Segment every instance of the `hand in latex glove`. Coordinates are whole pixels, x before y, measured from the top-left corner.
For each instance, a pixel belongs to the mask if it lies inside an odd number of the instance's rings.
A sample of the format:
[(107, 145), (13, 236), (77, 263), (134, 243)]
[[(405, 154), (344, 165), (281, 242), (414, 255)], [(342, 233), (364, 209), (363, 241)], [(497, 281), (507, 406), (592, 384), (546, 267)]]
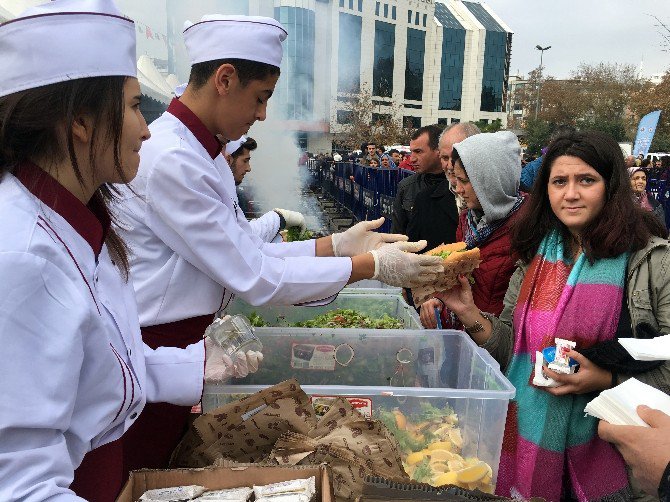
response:
[(445, 271), (442, 262), (442, 258), (438, 256), (418, 255), (414, 253), (425, 248), (428, 243), (424, 240), (416, 242), (401, 242), (385, 245), (376, 250), (371, 251), (375, 262), (375, 273), (373, 278), (390, 285), (410, 288), (433, 282)]
[(209, 383), (219, 383), (230, 377), (241, 378), (257, 371), (263, 359), (263, 353), (255, 351), (239, 352), (234, 353), (232, 357), (228, 356), (214, 341), (207, 337), (205, 339), (206, 354), (205, 369), (205, 381)]
[(384, 222), (384, 217), (370, 221), (363, 221), (358, 223), (344, 232), (332, 234), (332, 243), (334, 255), (338, 257), (350, 257), (366, 253), (379, 248), (384, 244), (408, 240), (407, 236), (400, 234), (390, 234), (375, 232), (374, 230), (380, 227)]
[(304, 232), (306, 229), (306, 224), (304, 216), (299, 212), (278, 208), (272, 209), (282, 216), (285, 220), (286, 224), (285, 228), (298, 227), (300, 228), (300, 232)]

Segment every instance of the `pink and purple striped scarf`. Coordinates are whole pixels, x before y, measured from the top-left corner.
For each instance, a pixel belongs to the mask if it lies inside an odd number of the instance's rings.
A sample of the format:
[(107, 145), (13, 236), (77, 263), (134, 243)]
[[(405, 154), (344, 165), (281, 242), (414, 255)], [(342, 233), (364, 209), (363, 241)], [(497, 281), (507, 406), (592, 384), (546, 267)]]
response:
[(540, 497), (556, 502), (572, 493), (580, 502), (630, 500), (630, 491), (623, 459), (611, 445), (597, 437), (597, 420), (584, 414), (585, 404), (593, 398), (594, 394), (555, 396), (530, 384), (536, 352), (553, 345), (555, 337), (577, 341), (577, 350), (614, 337), (620, 313), (628, 254), (614, 258), (597, 260), (591, 265), (582, 252), (575, 261), (565, 255), (561, 235), (554, 231), (544, 238), (524, 277), (514, 314), (514, 353), (506, 374), (517, 390), (508, 412), (496, 492), (501, 495), (527, 498)]

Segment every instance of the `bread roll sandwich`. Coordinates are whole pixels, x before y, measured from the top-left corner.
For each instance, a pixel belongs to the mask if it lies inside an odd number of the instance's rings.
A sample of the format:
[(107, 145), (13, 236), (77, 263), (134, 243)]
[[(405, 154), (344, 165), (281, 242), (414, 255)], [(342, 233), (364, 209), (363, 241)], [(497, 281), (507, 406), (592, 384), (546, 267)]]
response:
[(415, 305), (419, 306), (428, 299), (432, 297), (435, 292), (442, 292), (451, 289), (459, 284), (458, 277), (461, 274), (466, 275), (470, 274), (481, 264), (479, 247), (468, 250), (465, 242), (458, 242), (450, 244), (443, 244), (426, 252), (427, 255), (438, 256), (443, 257), (444, 273), (435, 283), (413, 289), (412, 293)]

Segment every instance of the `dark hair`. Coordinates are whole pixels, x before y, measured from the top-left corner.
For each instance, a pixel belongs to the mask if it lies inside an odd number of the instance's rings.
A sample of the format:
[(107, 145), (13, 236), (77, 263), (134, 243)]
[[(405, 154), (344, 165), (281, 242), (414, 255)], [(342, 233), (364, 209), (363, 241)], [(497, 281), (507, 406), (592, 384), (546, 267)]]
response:
[(389, 155), (393, 155), (391, 154), (396, 153), (400, 154), (399, 150), (395, 149), (391, 149), (388, 153)]
[(254, 151), (257, 147), (257, 143), (252, 137), (247, 137), (246, 141), (240, 145), (240, 146), (236, 151), (231, 154), (233, 158), (235, 158), (243, 154), (243, 150)]
[(538, 173), (534, 191), (522, 208), (512, 231), (512, 247), (517, 251), (524, 262), (528, 263), (533, 259), (542, 240), (554, 228), (560, 231), (565, 243), (574, 240), (567, 227), (556, 217), (551, 208), (547, 190), (552, 166), (558, 157), (565, 156), (577, 157), (596, 170), (604, 179), (606, 187), (606, 201), (599, 215), (584, 228), (581, 235), (581, 245), (589, 260), (614, 257), (626, 252), (634, 252), (644, 248), (652, 235), (667, 238), (667, 230), (652, 213), (644, 210), (634, 202), (631, 186), (618, 143), (610, 136), (600, 132), (574, 132), (560, 136), (551, 142)]
[(662, 168), (670, 168), (670, 155), (667, 155), (660, 158)]
[(645, 168), (650, 166), (651, 164), (651, 160), (647, 158), (646, 158), (642, 160), (640, 166), (641, 167)]
[(416, 130), (411, 136), (411, 140), (417, 140), (420, 136), (424, 134), (428, 134), (428, 142), (430, 149), (435, 150), (439, 149), (439, 138), (442, 131), (441, 127), (433, 124), (433, 125), (424, 126)]
[(225, 64), (229, 64), (235, 67), (240, 82), (242, 86), (248, 85), (251, 81), (258, 80), (264, 80), (270, 76), (280, 75), (280, 68), (266, 63), (241, 59), (229, 58), (198, 63), (194, 64), (191, 68), (188, 84), (192, 86), (195, 90), (202, 88), (209, 79), (213, 76), (220, 66)]
[[(94, 126), (89, 152), (89, 162), (94, 166), (98, 150), (109, 143), (113, 146), (114, 165), (117, 173), (125, 181), (120, 159), (120, 141), (122, 132), (124, 111), (123, 92), (126, 76), (113, 76), (76, 79), (18, 92), (0, 98), (0, 173), (11, 172), (24, 161), (43, 162), (69, 160), (80, 183), (84, 181), (75, 153), (73, 137), (73, 122), (82, 114), (90, 115)], [(110, 256), (127, 280), (129, 268), (127, 246), (111, 226), (104, 240), (109, 248)], [(109, 201), (113, 200), (117, 192), (110, 184), (103, 184), (94, 192), (91, 202), (107, 209)], [(63, 123), (65, 127), (65, 145), (61, 144), (58, 132)]]

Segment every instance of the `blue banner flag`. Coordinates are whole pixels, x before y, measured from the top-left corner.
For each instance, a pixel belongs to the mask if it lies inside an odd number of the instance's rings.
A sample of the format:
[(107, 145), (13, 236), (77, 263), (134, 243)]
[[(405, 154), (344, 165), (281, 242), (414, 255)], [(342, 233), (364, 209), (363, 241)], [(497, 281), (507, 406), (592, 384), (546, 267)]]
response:
[(656, 110), (645, 115), (640, 121), (638, 126), (636, 138), (634, 146), (633, 153), (636, 157), (640, 154), (646, 156), (648, 152), (654, 136), (660, 116), (661, 110)]

